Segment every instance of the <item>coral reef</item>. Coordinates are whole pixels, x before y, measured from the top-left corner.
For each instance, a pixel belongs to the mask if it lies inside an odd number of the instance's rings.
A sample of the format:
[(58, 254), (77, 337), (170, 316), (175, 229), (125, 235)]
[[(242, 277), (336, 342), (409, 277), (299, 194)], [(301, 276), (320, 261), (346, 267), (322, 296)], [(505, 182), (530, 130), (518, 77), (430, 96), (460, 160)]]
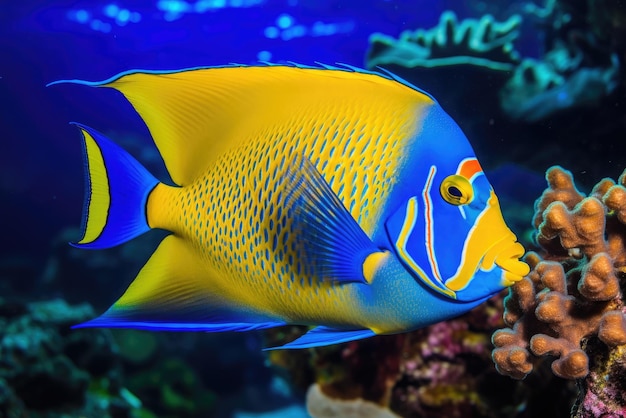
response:
[(614, 93), (623, 80), (620, 71), (624, 60), (620, 56), (624, 37), (619, 28), (620, 17), (625, 15), (624, 5), (618, 5), (619, 1), (587, 1), (553, 0), (540, 12), (529, 13), (528, 18), (539, 20), (545, 33), (545, 52), (540, 59), (524, 58), (500, 93), (501, 106), (505, 113), (513, 119), (531, 123), (541, 121), (560, 113), (569, 112), (578, 108), (589, 108), (600, 104)]
[[(529, 13), (528, 19), (539, 19), (545, 31), (545, 52), (540, 59), (525, 58), (500, 92), (501, 107), (510, 118), (528, 123), (534, 123), (564, 112), (570, 112), (575, 109), (597, 106), (614, 92), (622, 81), (620, 73), (619, 40), (616, 32), (606, 30), (612, 26), (607, 14), (613, 9), (619, 17), (617, 2), (591, 1), (587, 2), (567, 1), (552, 1), (540, 12)], [(601, 6), (596, 3), (613, 3), (610, 8), (608, 4)]]
[(334, 417), (355, 418), (400, 418), (396, 414), (372, 402), (369, 402), (362, 399), (345, 400), (332, 398), (327, 395), (320, 389), (319, 385), (313, 384), (307, 392), (307, 410), (311, 417), (316, 418), (330, 418)]
[(112, 329), (111, 332), (116, 343), (117, 343), (119, 355), (128, 366), (134, 368), (141, 368), (150, 365), (158, 355), (159, 343), (158, 334), (150, 332), (131, 329)]
[(92, 330), (82, 333), (70, 333), (69, 326), (93, 316), (93, 310), (87, 305), (69, 306), (61, 300), (55, 300), (28, 304), (0, 299), (0, 393), (0, 416), (12, 418), (27, 417), (97, 416), (102, 417), (130, 417), (141, 409), (141, 403), (121, 385), (121, 366), (115, 352), (115, 344), (107, 330)]
[(554, 358), (551, 368), (556, 375), (566, 379), (584, 379), (578, 405), (578, 416), (622, 416), (626, 411), (626, 329), (626, 310), (623, 299), (623, 288), (626, 269), (626, 170), (617, 182), (607, 178), (598, 183), (586, 197), (576, 189), (571, 173), (559, 167), (553, 167), (546, 172), (548, 187), (535, 205), (536, 213), (533, 222), (537, 231), (536, 240), (540, 248), (539, 253), (529, 253), (525, 259), (533, 267), (529, 275), (512, 287), (505, 301), (504, 320), (508, 327), (493, 334), (494, 351), (492, 356), (499, 372), (517, 379), (525, 378), (542, 356), (550, 355)]
[(93, 317), (96, 312), (87, 304), (71, 306), (59, 299), (47, 301), (24, 303), (0, 299), (0, 417), (15, 418), (31, 417), (38, 418), (59, 418), (80, 416), (106, 418), (149, 418), (155, 416), (210, 417), (215, 411), (215, 394), (206, 388), (202, 381), (184, 360), (166, 356), (164, 352), (157, 353), (157, 334), (137, 331), (114, 331), (99, 329), (70, 330), (70, 326)]
[[(404, 335), (390, 336), (296, 353), (275, 351), (269, 354), (272, 362), (294, 372), (294, 380), (304, 387), (315, 382), (315, 390), (323, 395), (329, 411), (339, 407), (360, 408), (365, 400), (389, 409), (379, 413), (392, 413), (405, 417), (434, 417), (565, 416), (574, 400), (572, 380), (577, 380), (578, 395), (572, 417), (626, 417), (626, 311), (623, 294), (626, 277), (626, 171), (615, 181), (608, 179), (601, 180), (587, 196), (576, 189), (571, 173), (559, 167), (547, 170), (548, 187), (536, 202), (534, 219), (536, 251), (528, 254), (525, 260), (533, 267), (529, 275), (512, 287), (504, 301), (504, 328), (494, 332), (492, 357), (498, 372), (519, 380), (502, 381), (484, 361), (489, 357), (488, 330), (501, 327), (499, 299), (495, 298), (465, 316)], [(283, 339), (286, 335), (270, 334), (268, 338)], [(554, 409), (547, 412), (546, 403)]]
[[(615, 56), (608, 65), (603, 67), (579, 68), (570, 75), (565, 75), (554, 61), (561, 58), (562, 49), (556, 49), (545, 55), (544, 60), (525, 59), (515, 69), (512, 76), (500, 91), (501, 108), (510, 118), (532, 123), (547, 119), (557, 113), (564, 112), (580, 107), (582, 108), (596, 106), (604, 99), (614, 92), (618, 84), (619, 65)], [(572, 59), (566, 56), (564, 60), (571, 65)], [(564, 45), (557, 48), (566, 48)]]
[(519, 60), (518, 54), (513, 47), (513, 41), (518, 37), (521, 20), (520, 15), (514, 15), (503, 22), (497, 22), (491, 15), (486, 15), (479, 19), (465, 19), (459, 22), (453, 11), (447, 11), (442, 14), (438, 25), (428, 30), (421, 29), (403, 32), (398, 39), (379, 33), (372, 34), (366, 60), (368, 67), (373, 68), (380, 65), (395, 64), (409, 68), (422, 67), (426, 68), (465, 65), (484, 67), (494, 71), (511, 71)]
[[(623, 137), (626, 130), (624, 67), (626, 60), (626, 6), (622, 0), (547, 0), (542, 8), (529, 2), (521, 2), (510, 8), (508, 19), (503, 8), (498, 11), (501, 20), (497, 22), (488, 15), (478, 19), (457, 20), (451, 12), (445, 12), (436, 27), (403, 32), (396, 40), (388, 35), (372, 34), (365, 64), (371, 68), (378, 66), (385, 68), (432, 94), (473, 140), (473, 145), (484, 167), (489, 169), (500, 164), (513, 162), (539, 172), (554, 164), (553, 156), (558, 152), (560, 156), (558, 163), (587, 174), (578, 180), (587, 185), (602, 175), (618, 176), (619, 171), (607, 173), (607, 167), (591, 162), (610, 160), (617, 171), (626, 164), (626, 144), (614, 139)], [(535, 139), (542, 142), (543, 152), (535, 152)], [(518, 14), (511, 15), (510, 10), (516, 10)]]
[(167, 416), (188, 417), (210, 416), (215, 406), (215, 394), (202, 387), (200, 380), (191, 367), (181, 360), (176, 358), (165, 358), (151, 367), (134, 374), (127, 379), (128, 388), (145, 402), (147, 407), (154, 411), (159, 411)]
[(488, 14), (479, 19), (466, 19), (459, 21), (453, 12), (449, 11), (441, 15), (439, 23), (431, 28), (404, 32), (397, 38), (378, 33), (370, 35), (370, 45), (365, 58), (365, 66), (372, 69), (382, 67), (432, 94), (450, 115), (468, 132), (478, 132), (492, 129), (498, 118), (499, 101), (497, 92), (501, 90), (520, 60), (519, 53), (513, 46), (519, 35), (521, 19), (519, 15), (514, 15), (501, 23)]
[[(522, 382), (513, 381), (497, 373), (491, 361), (489, 334), (501, 324), (502, 297), (497, 297), (462, 317), (437, 324), (408, 334), (376, 337), (371, 339), (333, 346), (299, 351), (273, 351), (269, 353), (271, 362), (290, 373), (294, 382), (304, 390), (315, 384), (308, 392), (315, 391), (317, 400), (323, 405), (307, 405), (314, 416), (322, 417), (329, 416), (332, 411), (369, 411), (378, 416), (393, 416), (429, 418), (442, 417), (566, 417), (566, 412), (573, 401), (574, 389), (567, 381), (561, 381), (547, 374), (540, 379), (531, 378)], [(285, 331), (270, 331), (268, 335), (270, 345), (291, 337), (297, 330), (289, 328)]]
[[(120, 393), (140, 399), (142, 407), (136, 411), (144, 416), (194, 417), (229, 416), (236, 412), (254, 414), (291, 405), (301, 400), (272, 386), (274, 376), (265, 363), (260, 336), (250, 333), (207, 334), (203, 333), (160, 333), (122, 329), (98, 331), (91, 329), (69, 330), (70, 326), (90, 319), (103, 310), (122, 292), (127, 283), (114, 279), (123, 271), (137, 271), (160, 238), (160, 233), (148, 234), (131, 243), (94, 254), (71, 247), (66, 243), (79, 236), (79, 231), (65, 228), (52, 242), (44, 270), (32, 272), (27, 269), (28, 261), (16, 263), (0, 262), (0, 293), (8, 298), (0, 306), (0, 342), (4, 331), (2, 317), (5, 310), (8, 316), (12, 306), (31, 309), (27, 303), (8, 303), (9, 297), (13, 300), (22, 297), (30, 300), (55, 295), (70, 303), (77, 303), (84, 300), (86, 294), (96, 294), (90, 301), (96, 308), (86, 308), (84, 313), (67, 320), (55, 338), (60, 346), (75, 340), (88, 341), (101, 333), (106, 336), (108, 343), (103, 345), (102, 357), (111, 352), (120, 376), (114, 382), (87, 371), (83, 376), (87, 387), (86, 401), (109, 397), (112, 390), (118, 387), (126, 388)], [(5, 382), (0, 371), (0, 405), (6, 405), (22, 398), (9, 396), (13, 390), (12, 382)], [(40, 415), (56, 413), (56, 405), (42, 407)], [(55, 325), (37, 324), (51, 334), (57, 333)], [(24, 332), (36, 332), (27, 323)], [(106, 418), (106, 413), (91, 415)], [(20, 282), (28, 278), (27, 286)], [(59, 306), (65, 306), (65, 302), (58, 301)], [(7, 401), (2, 400), (6, 392)]]
[[(563, 0), (550, 2), (545, 9), (527, 8), (525, 15), (514, 14), (503, 22), (497, 22), (490, 14), (478, 19), (465, 19), (459, 22), (453, 12), (447, 11), (442, 14), (438, 25), (432, 28), (404, 32), (396, 39), (387, 35), (376, 33), (371, 35), (365, 64), (370, 68), (384, 66), (403, 74), (410, 73), (409, 79), (424, 82), (424, 69), (436, 68), (439, 76), (453, 81), (440, 70), (445, 67), (460, 66), (480, 69), (482, 78), (489, 77), (491, 86), (497, 88), (501, 108), (510, 118), (530, 123), (541, 121), (558, 113), (581, 107), (595, 106), (613, 93), (621, 82), (620, 69), (626, 43), (626, 12), (620, 2), (607, 0), (601, 1), (577, 2)], [(522, 58), (513, 43), (519, 38), (522, 19), (540, 20), (546, 39), (545, 52), (541, 58)], [(506, 84), (494, 83), (495, 76)]]

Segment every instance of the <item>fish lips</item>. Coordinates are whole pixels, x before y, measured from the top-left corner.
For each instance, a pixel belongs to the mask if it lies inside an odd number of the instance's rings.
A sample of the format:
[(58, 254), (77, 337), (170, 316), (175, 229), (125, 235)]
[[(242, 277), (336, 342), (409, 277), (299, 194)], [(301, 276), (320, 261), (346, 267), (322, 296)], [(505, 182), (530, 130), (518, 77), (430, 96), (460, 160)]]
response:
[(530, 268), (528, 264), (520, 259), (526, 253), (524, 248), (520, 243), (516, 242), (509, 246), (496, 257), (494, 263), (503, 270), (503, 286), (508, 287), (519, 281), (530, 272)]
[(495, 294), (519, 281), (530, 272), (530, 267), (524, 261), (520, 260), (525, 251), (524, 247), (518, 242), (506, 239), (499, 242), (488, 251), (481, 260), (472, 279), (463, 289), (459, 289), (455, 291), (455, 299), (460, 302), (473, 302), (487, 298)]

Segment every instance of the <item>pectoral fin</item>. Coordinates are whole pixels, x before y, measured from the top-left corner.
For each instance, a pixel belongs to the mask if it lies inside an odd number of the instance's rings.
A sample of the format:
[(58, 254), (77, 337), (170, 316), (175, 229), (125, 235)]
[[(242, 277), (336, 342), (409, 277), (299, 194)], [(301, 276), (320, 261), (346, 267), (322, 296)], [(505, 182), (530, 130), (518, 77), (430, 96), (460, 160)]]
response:
[(297, 253), (305, 268), (305, 274), (323, 279), (346, 283), (355, 282), (364, 284), (368, 283), (364, 274), (364, 264), (370, 255), (381, 252), (365, 233), (312, 163), (305, 156), (299, 156), (287, 168), (285, 177), (287, 194), (285, 199), (286, 213), (291, 213), (291, 226)]
[(321, 326), (312, 329), (302, 336), (292, 342), (276, 347), (267, 348), (264, 350), (291, 349), (299, 349), (317, 347), (347, 342), (371, 337), (376, 335), (373, 331), (368, 329), (352, 330), (344, 330)]

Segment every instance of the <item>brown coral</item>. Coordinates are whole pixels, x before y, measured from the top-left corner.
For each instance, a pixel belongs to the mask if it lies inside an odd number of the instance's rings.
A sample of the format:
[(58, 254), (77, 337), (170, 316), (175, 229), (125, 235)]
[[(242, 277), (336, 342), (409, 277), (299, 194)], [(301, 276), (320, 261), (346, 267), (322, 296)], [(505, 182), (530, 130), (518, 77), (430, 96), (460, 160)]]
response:
[(605, 178), (586, 197), (577, 190), (570, 173), (557, 166), (547, 171), (548, 188), (537, 202), (534, 223), (537, 230), (537, 242), (544, 250), (542, 254), (531, 253), (525, 257), (532, 269), (528, 276), (514, 285), (505, 301), (504, 321), (510, 327), (496, 332), (492, 339), (495, 346), (492, 356), (499, 372), (520, 380), (531, 372), (538, 357), (549, 355), (556, 357), (552, 364), (553, 373), (561, 377), (570, 379), (586, 377), (589, 372), (589, 358), (585, 348), (590, 337), (596, 336), (610, 349), (626, 344), (626, 317), (622, 311), (623, 303), (619, 279), (626, 267), (626, 170), (617, 183)]
[(581, 251), (587, 257), (607, 250), (604, 238), (605, 208), (599, 200), (593, 197), (587, 197), (577, 204), (573, 210), (569, 210), (563, 202), (556, 201), (550, 204), (544, 212), (544, 220), (538, 227), (538, 242), (559, 238), (562, 247), (567, 250), (569, 254), (578, 257)]

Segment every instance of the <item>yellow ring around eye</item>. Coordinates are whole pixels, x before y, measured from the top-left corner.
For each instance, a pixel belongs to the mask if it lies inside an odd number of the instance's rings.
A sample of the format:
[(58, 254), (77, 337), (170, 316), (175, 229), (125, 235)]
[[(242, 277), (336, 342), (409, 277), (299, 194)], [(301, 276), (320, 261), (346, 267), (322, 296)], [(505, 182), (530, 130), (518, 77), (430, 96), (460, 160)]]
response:
[(471, 202), (474, 194), (472, 185), (465, 177), (458, 175), (450, 175), (443, 180), (440, 187), (440, 193), (444, 200), (449, 203), (458, 206), (467, 204)]

